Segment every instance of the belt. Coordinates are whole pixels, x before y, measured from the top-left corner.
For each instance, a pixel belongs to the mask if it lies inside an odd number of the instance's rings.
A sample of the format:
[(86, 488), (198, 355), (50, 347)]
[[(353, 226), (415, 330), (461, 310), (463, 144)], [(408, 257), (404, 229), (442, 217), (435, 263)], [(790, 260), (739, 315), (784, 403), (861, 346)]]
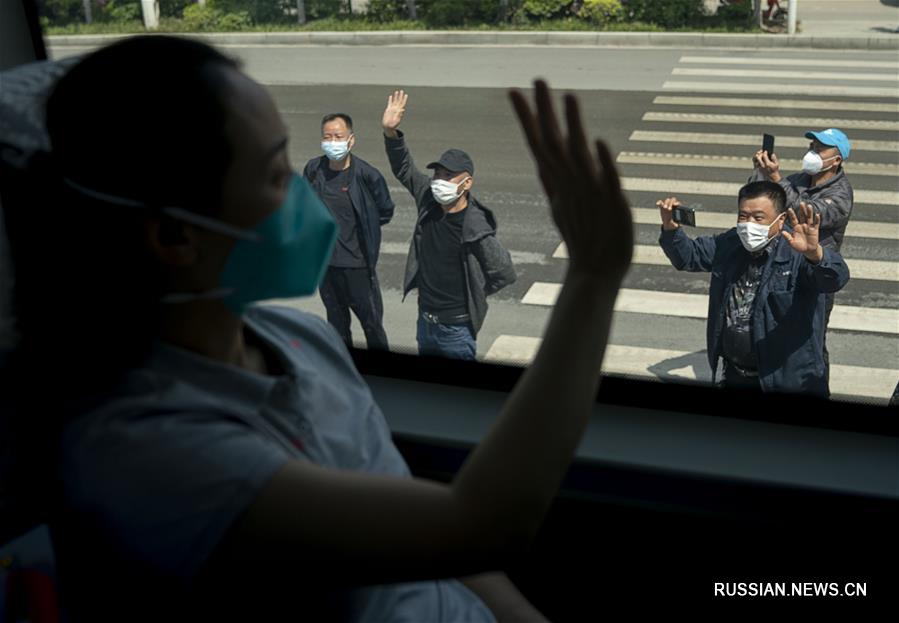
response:
[(725, 368), (730, 368), (737, 372), (740, 376), (753, 378), (757, 378), (759, 375), (757, 370), (753, 370), (745, 369), (739, 366), (728, 360), (725, 360)]
[(458, 314), (454, 315), (436, 314), (421, 310), (420, 314), (423, 319), (433, 324), (463, 324), (470, 321), (470, 314)]

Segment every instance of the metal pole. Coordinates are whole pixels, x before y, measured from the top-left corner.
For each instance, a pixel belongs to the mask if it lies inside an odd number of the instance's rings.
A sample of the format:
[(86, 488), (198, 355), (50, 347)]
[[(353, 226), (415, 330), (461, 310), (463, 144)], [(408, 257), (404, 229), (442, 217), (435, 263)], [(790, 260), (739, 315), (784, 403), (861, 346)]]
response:
[(305, 4), (304, 0), (296, 0), (297, 14), (297, 23), (301, 25), (306, 23), (306, 19)]
[(145, 29), (150, 30), (154, 30), (158, 28), (159, 22), (159, 5), (158, 0), (141, 0), (141, 7)]
[(798, 0), (789, 0), (788, 9), (788, 34), (792, 35), (796, 33), (797, 16), (797, 8)]

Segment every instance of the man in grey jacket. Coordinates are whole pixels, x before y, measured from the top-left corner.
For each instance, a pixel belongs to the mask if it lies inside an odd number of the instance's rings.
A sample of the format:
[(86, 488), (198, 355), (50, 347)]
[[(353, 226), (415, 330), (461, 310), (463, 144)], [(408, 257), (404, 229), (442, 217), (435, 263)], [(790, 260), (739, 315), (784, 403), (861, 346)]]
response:
[(482, 325), (488, 308), (486, 297), (514, 282), (516, 277), (510, 254), (496, 239), (496, 218), (469, 193), (474, 181), (474, 164), (463, 150), (449, 149), (426, 167), (435, 171), (431, 178), (416, 168), (402, 133), (398, 130), (408, 97), (402, 90), (390, 95), (382, 120), (385, 137), (385, 146), (393, 173), (414, 198), (418, 215), (407, 261), (404, 283), (404, 297), (413, 289), (418, 288), (419, 315), (417, 325), (417, 338), (420, 354), (474, 360), (476, 353), (476, 336)]
[[(853, 190), (841, 164), (850, 156), (851, 145), (847, 136), (840, 129), (830, 128), (819, 132), (807, 131), (805, 137), (812, 140), (802, 162), (802, 171), (783, 178), (780, 172), (780, 164), (776, 155), (762, 150), (757, 151), (753, 158), (755, 171), (748, 181), (768, 180), (779, 184), (787, 194), (786, 208), (799, 212), (800, 202), (810, 206), (821, 216), (820, 233), (820, 244), (825, 248), (839, 252), (850, 217), (853, 205)], [(834, 293), (828, 293), (825, 298), (825, 331), (834, 305)], [(824, 356), (826, 372), (829, 379), (829, 355), (826, 345), (825, 333)]]

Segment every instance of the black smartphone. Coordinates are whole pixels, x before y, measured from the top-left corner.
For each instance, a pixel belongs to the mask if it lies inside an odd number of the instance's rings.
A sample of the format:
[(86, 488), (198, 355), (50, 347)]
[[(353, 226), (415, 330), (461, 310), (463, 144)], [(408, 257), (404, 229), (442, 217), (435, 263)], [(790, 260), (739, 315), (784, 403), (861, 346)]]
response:
[(763, 134), (762, 150), (766, 152), (769, 158), (774, 154), (775, 136), (768, 134)]
[(687, 225), (692, 227), (696, 227), (695, 216), (695, 208), (691, 206), (677, 206), (672, 209), (672, 220), (677, 223), (683, 225)]

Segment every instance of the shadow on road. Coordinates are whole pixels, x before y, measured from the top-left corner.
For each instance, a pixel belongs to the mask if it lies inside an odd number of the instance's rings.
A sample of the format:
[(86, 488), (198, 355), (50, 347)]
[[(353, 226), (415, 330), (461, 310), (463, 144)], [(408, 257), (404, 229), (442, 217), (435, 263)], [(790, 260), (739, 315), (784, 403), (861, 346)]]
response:
[(683, 380), (685, 375), (691, 372), (696, 380), (709, 382), (711, 378), (708, 366), (708, 358), (705, 349), (661, 361), (649, 367), (648, 371), (657, 377), (664, 380)]

